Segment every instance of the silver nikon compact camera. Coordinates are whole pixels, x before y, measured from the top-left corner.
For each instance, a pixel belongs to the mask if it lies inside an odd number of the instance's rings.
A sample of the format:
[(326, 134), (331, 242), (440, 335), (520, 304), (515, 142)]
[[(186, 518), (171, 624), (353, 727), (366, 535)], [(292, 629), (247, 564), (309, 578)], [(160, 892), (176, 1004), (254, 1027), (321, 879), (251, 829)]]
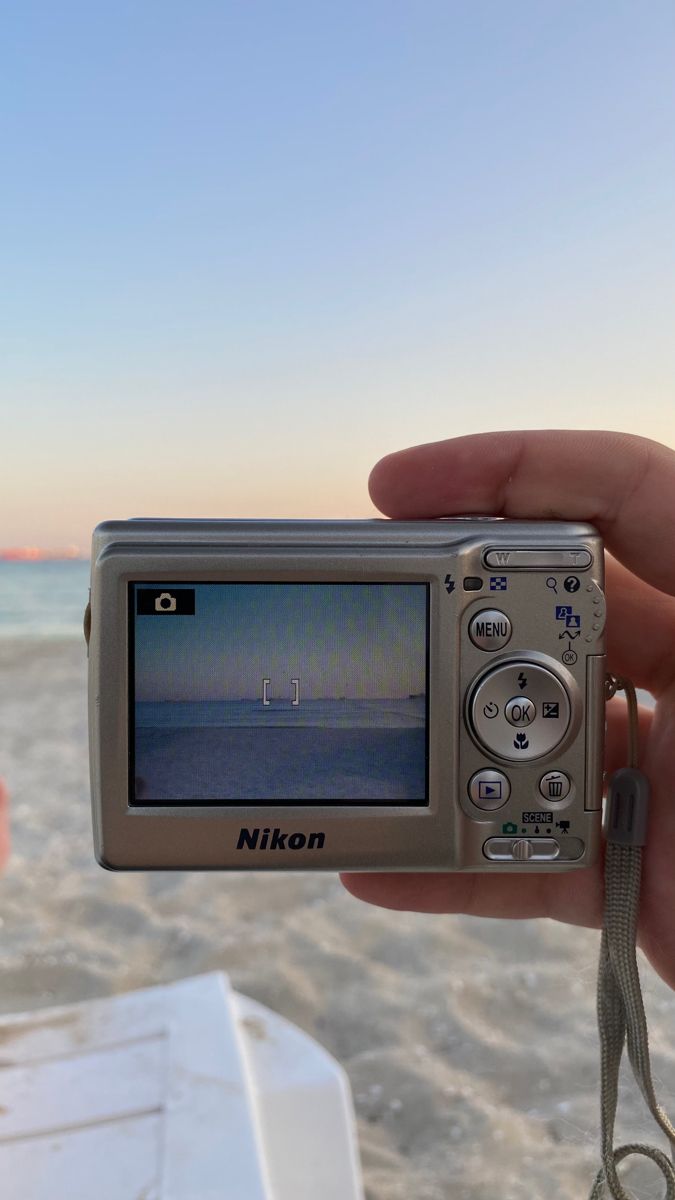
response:
[(604, 734), (605, 610), (602, 539), (591, 525), (472, 517), (429, 520), (135, 520), (103, 523), (94, 531), (88, 611), (90, 753), (95, 849), (99, 863), (111, 869), (288, 869), (536, 872), (590, 866), (600, 842)]

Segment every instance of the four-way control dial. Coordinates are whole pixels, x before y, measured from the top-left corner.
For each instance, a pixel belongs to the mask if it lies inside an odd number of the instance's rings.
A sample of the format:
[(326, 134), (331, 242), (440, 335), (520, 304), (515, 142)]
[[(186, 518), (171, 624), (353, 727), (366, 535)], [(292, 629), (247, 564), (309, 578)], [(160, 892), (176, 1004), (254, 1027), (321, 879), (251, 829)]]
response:
[(481, 677), (470, 696), (469, 717), (476, 736), (486, 750), (505, 759), (517, 762), (530, 761), (550, 753), (563, 740), (570, 724), (571, 708), (569, 696), (560, 679), (548, 668), (529, 662), (512, 662), (498, 666)]

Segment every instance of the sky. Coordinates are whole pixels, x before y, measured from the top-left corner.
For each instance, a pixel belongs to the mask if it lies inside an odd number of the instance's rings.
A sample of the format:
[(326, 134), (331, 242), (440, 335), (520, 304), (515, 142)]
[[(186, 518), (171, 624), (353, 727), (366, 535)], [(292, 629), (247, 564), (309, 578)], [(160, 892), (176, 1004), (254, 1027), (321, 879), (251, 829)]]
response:
[(325, 698), (399, 698), (426, 692), (427, 588), (425, 584), (313, 584), (238, 583), (226, 585), (195, 585), (195, 615), (152, 614), (135, 617), (135, 697), (137, 701), (262, 700), (264, 678), (269, 678), (268, 697), (290, 702), (294, 695), (291, 679), (298, 678), (298, 701)]
[(344, 0), (339, 4), (153, 0), (90, 3), (25, 0), (0, 14), (0, 545), (87, 546), (97, 521), (132, 516), (371, 517), (367, 475), (378, 458), (402, 447), (483, 430), (523, 428), (605, 428), (643, 434), (674, 446), (675, 8), (671, 0), (421, 0)]

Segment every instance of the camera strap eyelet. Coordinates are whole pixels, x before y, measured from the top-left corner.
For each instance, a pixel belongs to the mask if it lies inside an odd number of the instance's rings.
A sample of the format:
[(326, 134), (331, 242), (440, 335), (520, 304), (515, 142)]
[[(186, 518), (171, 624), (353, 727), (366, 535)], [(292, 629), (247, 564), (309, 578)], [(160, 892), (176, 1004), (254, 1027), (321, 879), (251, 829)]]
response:
[[(675, 1128), (656, 1099), (651, 1074), (647, 1027), (636, 957), (636, 946), (643, 848), (646, 838), (649, 785), (647, 778), (638, 768), (638, 708), (635, 688), (629, 680), (607, 675), (605, 690), (607, 700), (622, 690), (626, 694), (629, 722), (628, 766), (615, 772), (609, 783), (606, 814), (605, 905), (598, 971), (597, 1012), (601, 1057), (601, 1142), (602, 1164), (590, 1194), (590, 1200), (603, 1200), (608, 1194), (617, 1200), (631, 1200), (631, 1195), (623, 1186), (617, 1174), (617, 1164), (632, 1153), (649, 1157), (658, 1165), (666, 1181), (665, 1200), (675, 1200)], [(614, 1126), (617, 1108), (619, 1072), (624, 1045), (636, 1080), (652, 1116), (669, 1140), (671, 1158), (657, 1148), (641, 1143), (630, 1143), (614, 1149)]]

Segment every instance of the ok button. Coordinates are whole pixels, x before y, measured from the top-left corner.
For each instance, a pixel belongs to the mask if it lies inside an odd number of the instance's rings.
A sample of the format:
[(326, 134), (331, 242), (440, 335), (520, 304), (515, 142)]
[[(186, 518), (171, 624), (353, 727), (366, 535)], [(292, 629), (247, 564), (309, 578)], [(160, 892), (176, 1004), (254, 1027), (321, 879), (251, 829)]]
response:
[(536, 714), (535, 704), (529, 699), (522, 697), (514, 697), (507, 702), (504, 710), (506, 718), (511, 725), (519, 727), (529, 726), (534, 721)]

